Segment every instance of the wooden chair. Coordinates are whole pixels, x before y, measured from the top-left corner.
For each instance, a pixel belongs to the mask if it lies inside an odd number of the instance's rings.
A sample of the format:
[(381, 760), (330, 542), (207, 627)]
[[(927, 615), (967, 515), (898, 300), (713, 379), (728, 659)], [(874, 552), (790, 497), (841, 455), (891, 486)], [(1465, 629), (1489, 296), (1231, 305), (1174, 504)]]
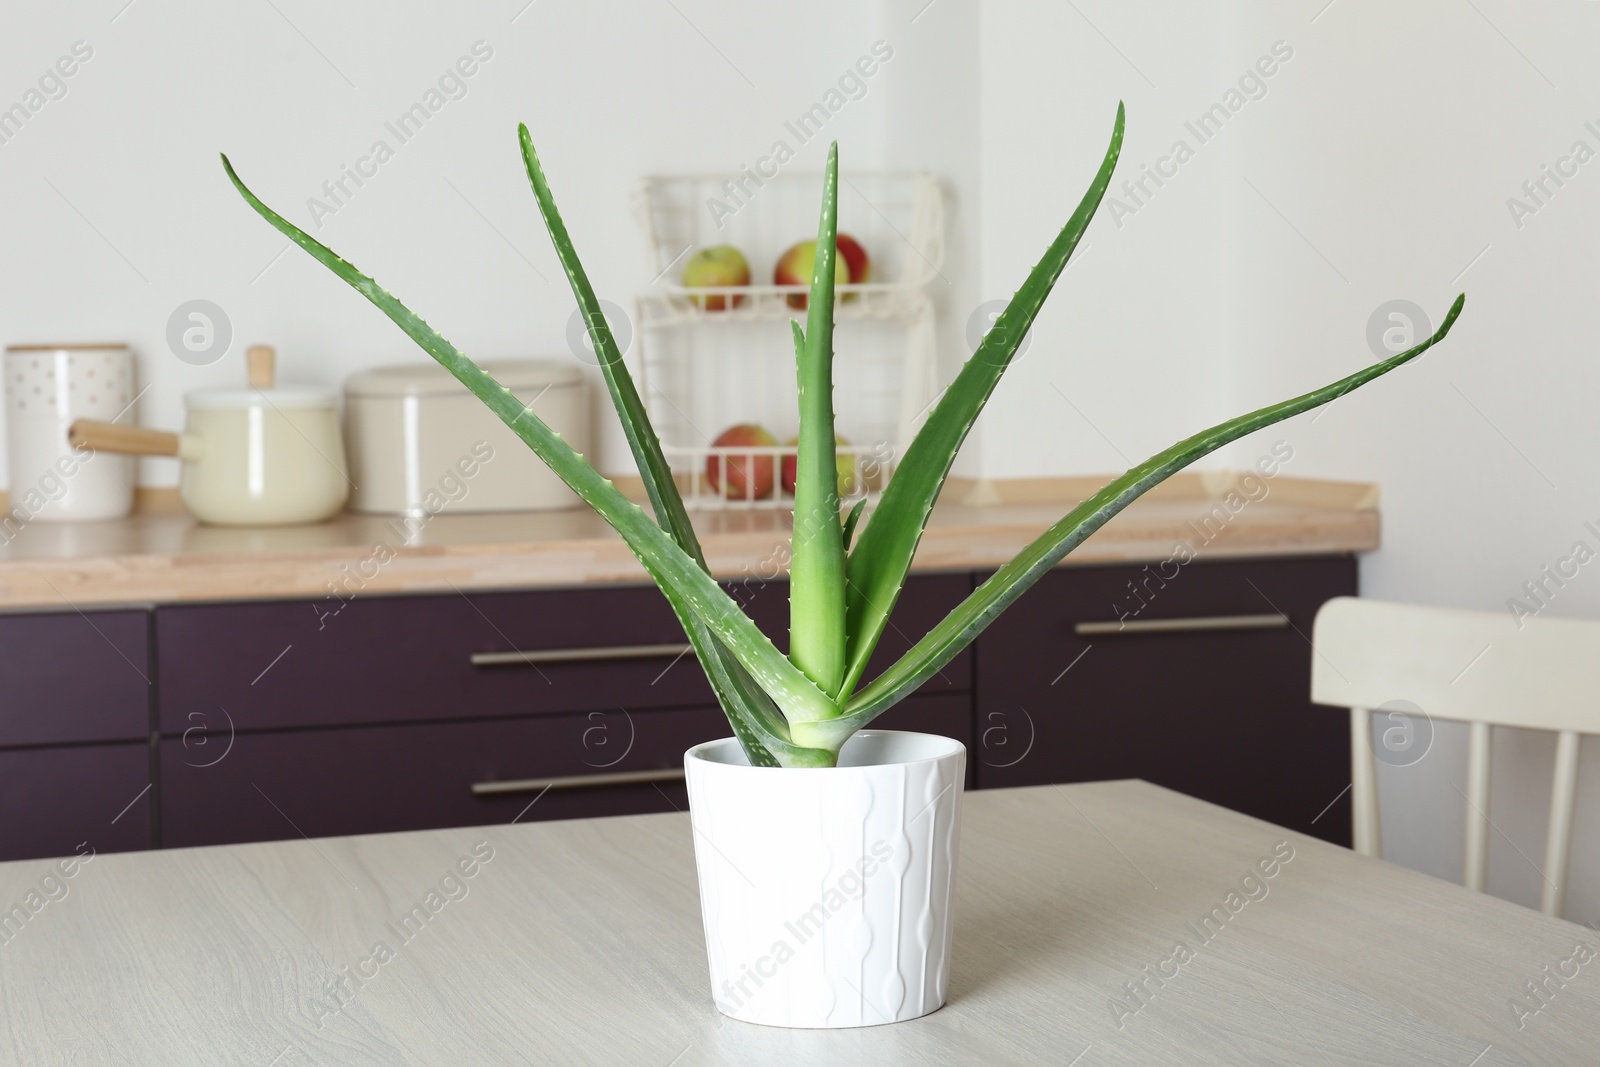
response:
[(1565, 898), (1581, 735), (1600, 733), (1600, 621), (1511, 617), (1510, 612), (1472, 612), (1341, 597), (1327, 602), (1318, 613), (1313, 629), (1312, 702), (1350, 709), (1354, 848), (1365, 855), (1382, 857), (1371, 714), (1406, 701), (1432, 718), (1470, 723), (1467, 785), (1465, 886), (1480, 893), (1486, 887), (1492, 726), (1502, 726), (1559, 732), (1543, 876), (1541, 912), (1559, 917)]

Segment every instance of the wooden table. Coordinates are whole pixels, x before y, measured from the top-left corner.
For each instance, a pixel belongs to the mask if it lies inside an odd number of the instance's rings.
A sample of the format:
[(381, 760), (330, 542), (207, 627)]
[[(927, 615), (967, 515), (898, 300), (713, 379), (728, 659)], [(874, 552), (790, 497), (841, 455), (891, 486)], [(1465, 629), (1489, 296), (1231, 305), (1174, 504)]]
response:
[[(39, 908), (0, 942), (0, 1062), (26, 1064), (631, 1064), (1077, 1064), (1586, 1065), (1600, 1062), (1600, 956), (1575, 962), (1575, 945), (1600, 946), (1593, 931), (1352, 853), (1137, 781), (983, 792), (966, 796), (950, 1004), (928, 1018), (892, 1026), (829, 1032), (776, 1030), (723, 1020), (710, 1005), (688, 817), (670, 814), (95, 857), (64, 880), (46, 860), (0, 864), (0, 907), (32, 900)], [(1531, 979), (1546, 981), (1540, 1011), (1524, 986)]]

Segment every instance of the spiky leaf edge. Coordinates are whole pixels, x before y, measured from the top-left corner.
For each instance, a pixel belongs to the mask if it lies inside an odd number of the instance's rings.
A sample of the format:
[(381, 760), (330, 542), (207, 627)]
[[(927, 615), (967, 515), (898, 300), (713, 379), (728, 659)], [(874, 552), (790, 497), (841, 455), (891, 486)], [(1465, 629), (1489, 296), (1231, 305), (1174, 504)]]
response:
[(1192, 462), (1241, 437), (1334, 400), (1416, 358), (1446, 337), (1464, 307), (1465, 295), (1458, 296), (1438, 330), (1423, 343), (1322, 388), (1236, 418), (1182, 440), (1125, 473), (1072, 510), (981, 585), (903, 656), (860, 692), (846, 708), (845, 715), (826, 724), (829, 731), (846, 737), (909, 694), (946, 664), (1025, 591), (1082, 542), (1141, 495)]
[[(700, 544), (653, 426), (560, 214), (526, 124), (518, 124), (518, 140), (525, 171), (553, 245), (577, 301), (612, 400), (658, 523), (701, 568), (709, 573)], [(836, 755), (793, 745), (788, 725), (772, 701), (728, 649), (701, 623), (680, 599), (667, 595), (750, 762), (755, 765), (812, 766), (831, 764)]]
[(791, 722), (836, 715), (836, 706), (779, 652), (729, 596), (667, 532), (653, 522), (530, 410), (401, 302), (373, 280), (262, 202), (240, 179), (225, 154), (221, 162), (237, 191), (257, 213), (370, 301), (489, 407), (559, 476), (622, 537), (679, 612), (698, 618), (740, 661)]
[(925, 421), (897, 467), (847, 560), (848, 668), (838, 699), (845, 701), (859, 682), (898, 598), (929, 517), (959, 449), (1071, 257), (1100, 204), (1120, 155), (1125, 125), (1125, 107), (1119, 102), (1111, 139), (1101, 165), (1079, 205)]
[(845, 675), (847, 640), (846, 636), (845, 557), (840, 523), (832, 374), (836, 261), (838, 147), (835, 141), (830, 147), (825, 171), (805, 332), (794, 322), (799, 420), (790, 576), (790, 659), (830, 697), (839, 691)]

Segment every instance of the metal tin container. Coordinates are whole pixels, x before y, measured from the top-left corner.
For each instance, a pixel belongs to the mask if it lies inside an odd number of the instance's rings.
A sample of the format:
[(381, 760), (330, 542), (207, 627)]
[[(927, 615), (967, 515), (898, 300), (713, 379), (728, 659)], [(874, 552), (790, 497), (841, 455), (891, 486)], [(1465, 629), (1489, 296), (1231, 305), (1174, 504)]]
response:
[[(434, 362), (378, 367), (350, 376), (345, 383), (345, 433), (354, 484), (349, 507), (356, 512), (409, 515), (558, 509), (577, 505), (579, 499), (506, 425), (448, 371)], [(582, 370), (571, 363), (509, 359), (480, 365), (582, 454), (589, 451), (589, 414)]]
[(18, 345), (6, 348), (4, 364), (9, 485), (14, 520), (68, 521), (109, 519), (126, 515), (132, 507), (135, 461), (129, 457), (74, 450), (68, 442), (68, 428), (78, 418), (133, 422), (134, 360), (125, 344)]

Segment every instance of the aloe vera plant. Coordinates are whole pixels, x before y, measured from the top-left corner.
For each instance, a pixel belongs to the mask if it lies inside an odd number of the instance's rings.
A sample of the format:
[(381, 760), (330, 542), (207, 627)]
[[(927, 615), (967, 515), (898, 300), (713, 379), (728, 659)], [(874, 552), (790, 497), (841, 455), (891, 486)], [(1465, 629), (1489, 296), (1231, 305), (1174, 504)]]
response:
[(1108, 150), (1081, 202), (932, 411), (901, 460), (858, 536), (862, 504), (841, 517), (835, 465), (832, 390), (834, 280), (836, 265), (837, 143), (828, 154), (806, 326), (793, 321), (800, 417), (791, 572), (790, 653), (780, 652), (711, 576), (669, 465), (558, 211), (526, 126), (518, 126), (521, 152), (533, 192), (582, 314), (654, 514), (653, 521), (532, 412), (389, 292), (255, 197), (222, 156), (229, 179), (256, 212), (372, 302), (421, 347), (465, 384), (625, 540), (675, 611), (749, 760), (758, 766), (832, 767), (844, 742), (945, 665), (1042, 575), (1136, 498), (1195, 460), (1251, 432), (1324, 404), (1418, 357), (1448, 333), (1465, 304), (1459, 295), (1437, 331), (1422, 343), (1340, 380), (1187, 437), (1123, 474), (1068, 512), (928, 632), (905, 656), (863, 687), (863, 674), (907, 576), (925, 525), (959, 448), (1097, 211), (1121, 152), (1125, 115), (1119, 106)]

